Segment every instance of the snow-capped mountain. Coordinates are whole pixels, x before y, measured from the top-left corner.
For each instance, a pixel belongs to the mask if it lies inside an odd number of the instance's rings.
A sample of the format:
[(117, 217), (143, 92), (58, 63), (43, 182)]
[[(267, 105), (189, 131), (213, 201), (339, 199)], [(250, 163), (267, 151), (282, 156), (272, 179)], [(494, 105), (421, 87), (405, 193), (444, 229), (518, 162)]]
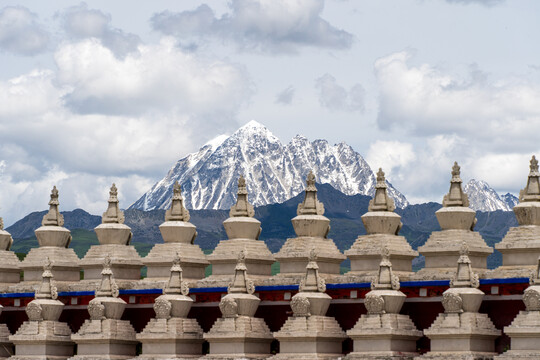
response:
[(507, 194), (503, 195), (500, 196), (503, 201), (508, 205), (509, 209), (511, 209), (516, 205), (519, 203), (519, 199), (517, 197), (510, 193), (505, 193)]
[(464, 187), (463, 189), (467, 194), (469, 198), (470, 206), (473, 210), (480, 211), (497, 211), (495, 210), (511, 211), (514, 205), (518, 203), (518, 198), (509, 193), (501, 196), (484, 181), (480, 180), (471, 179)]
[[(198, 152), (190, 154), (177, 162), (163, 179), (157, 183), (145, 194), (130, 207), (143, 210), (164, 209), (169, 207), (172, 194), (172, 186), (177, 179), (181, 185), (186, 207), (194, 209), (228, 209), (236, 201), (237, 179), (242, 174), (246, 179), (250, 202), (256, 206), (283, 202), (295, 196), (304, 190), (306, 176), (311, 169), (315, 175), (317, 182), (330, 184), (336, 189), (348, 195), (362, 194), (373, 195), (376, 178), (372, 170), (362, 156), (345, 143), (331, 145), (325, 140), (316, 140), (311, 142), (305, 137), (298, 135), (285, 145), (265, 127), (255, 121), (251, 121), (239, 129), (229, 137), (221, 136), (204, 145)], [(394, 198), (397, 207), (403, 208), (409, 204), (406, 198), (389, 184), (389, 194)]]

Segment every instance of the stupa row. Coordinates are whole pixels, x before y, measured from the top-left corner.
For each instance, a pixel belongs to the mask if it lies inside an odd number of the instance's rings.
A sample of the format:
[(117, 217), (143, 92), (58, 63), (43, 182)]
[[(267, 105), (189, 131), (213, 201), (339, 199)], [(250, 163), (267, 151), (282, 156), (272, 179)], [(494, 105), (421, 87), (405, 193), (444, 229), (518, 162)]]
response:
[[(111, 266), (111, 258), (106, 256), (101, 273), (101, 281), (87, 307), (89, 317), (75, 334), (67, 323), (59, 321), (64, 305), (57, 297), (57, 289), (52, 271), (53, 265), (47, 257), (39, 288), (25, 310), (28, 318), (12, 336), (5, 324), (0, 324), (0, 359), (24, 360), (37, 359), (49, 360), (132, 359), (148, 360), (165, 359), (200, 359), (243, 360), (250, 359), (293, 360), (332, 359), (359, 360), (363, 359), (380, 360), (437, 360), (540, 359), (540, 344), (537, 340), (540, 329), (540, 262), (522, 299), (526, 307), (504, 331), (511, 337), (511, 349), (500, 356), (495, 351), (495, 341), (501, 334), (486, 314), (479, 312), (485, 293), (478, 289), (479, 280), (472, 267), (468, 248), (465, 241), (461, 246), (457, 267), (447, 290), (442, 295), (443, 312), (439, 314), (429, 328), (419, 331), (407, 314), (399, 314), (407, 296), (400, 290), (400, 278), (393, 272), (389, 248), (383, 247), (377, 273), (363, 302), (367, 312), (358, 319), (354, 327), (345, 332), (336, 320), (327, 313), (332, 298), (326, 294), (325, 280), (320, 276), (315, 249), (311, 249), (305, 272), (300, 281), (298, 292), (290, 301), (292, 313), (279, 330), (272, 333), (263, 319), (255, 316), (260, 300), (255, 294), (254, 282), (247, 277), (246, 250), (239, 251), (232, 282), (228, 285), (228, 294), (222, 297), (219, 306), (222, 316), (216, 320), (210, 330), (204, 333), (196, 318), (188, 317), (193, 301), (189, 294), (190, 290), (183, 278), (179, 255), (174, 258), (167, 284), (153, 305), (155, 315), (140, 333), (136, 333), (129, 320), (121, 320), (127, 303), (118, 297), (119, 291)], [(417, 353), (416, 343), (425, 334), (431, 341), (430, 351), (424, 354)], [(347, 337), (353, 340), (353, 351), (343, 357), (342, 344)], [(279, 353), (271, 354), (271, 343), (274, 339), (279, 342)], [(209, 342), (209, 349), (203, 354), (203, 341)], [(138, 356), (137, 347), (140, 342), (142, 346)]]
[[(367, 234), (359, 236), (350, 249), (343, 254), (329, 237), (330, 220), (324, 216), (324, 206), (318, 199), (313, 172), (308, 175), (304, 201), (298, 205), (297, 216), (291, 220), (297, 237), (287, 239), (279, 252), (272, 254), (263, 241), (259, 240), (262, 225), (254, 216), (254, 209), (250, 203), (244, 178), (239, 178), (237, 203), (230, 209), (230, 216), (223, 223), (228, 239), (220, 241), (212, 254), (206, 256), (194, 242), (197, 235), (196, 228), (190, 221), (189, 211), (184, 207), (179, 184), (174, 185), (171, 206), (165, 213), (165, 222), (159, 226), (164, 242), (154, 246), (146, 257), (141, 258), (130, 242), (132, 237), (131, 229), (124, 222), (124, 215), (119, 206), (116, 185), (111, 186), (108, 207), (102, 218), (102, 224), (94, 228), (100, 244), (91, 247), (83, 258), (79, 259), (70, 246), (71, 235), (59, 210), (58, 190), (53, 187), (48, 213), (43, 217), (42, 226), (34, 230), (40, 247), (31, 249), (22, 262), (9, 250), (13, 240), (5, 230), (0, 230), (0, 281), (4, 291), (21, 291), (25, 286), (34, 287), (41, 279), (41, 272), (45, 259), (49, 258), (54, 263), (51, 270), (61, 289), (81, 289), (100, 279), (101, 265), (106, 255), (111, 257), (111, 268), (121, 288), (150, 287), (157, 282), (165, 282), (175, 254), (179, 253), (185, 278), (192, 282), (197, 281), (197, 287), (214, 286), (228, 283), (234, 274), (236, 256), (240, 250), (246, 250), (245, 266), (257, 283), (282, 284), (293, 284), (298, 281), (308, 263), (310, 250), (315, 247), (319, 255), (318, 265), (321, 276), (334, 282), (356, 282), (369, 281), (378, 270), (380, 247), (387, 247), (393, 260), (395, 273), (405, 280), (450, 279), (463, 241), (468, 245), (472, 269), (482, 277), (511, 277), (526, 276), (535, 268), (540, 252), (540, 174), (537, 161), (533, 155), (526, 187), (520, 192), (519, 203), (513, 208), (520, 226), (511, 228), (501, 242), (494, 247), (503, 254), (503, 266), (491, 271), (486, 269), (486, 259), (494, 251), (474, 229), (476, 221), (474, 210), (470, 209), (467, 195), (463, 192), (458, 163), (453, 166), (449, 192), (443, 197), (443, 207), (435, 213), (442, 230), (434, 231), (418, 252), (412, 249), (405, 237), (399, 235), (402, 224), (392, 199), (388, 194), (383, 170), (378, 170), (375, 194), (362, 218)], [(412, 272), (412, 261), (419, 253), (425, 257), (425, 267), (416, 273)], [(340, 276), (340, 262), (350, 258), (351, 270)], [(276, 260), (280, 265), (280, 273), (271, 277), (271, 266)], [(140, 280), (142, 266), (147, 266), (147, 278)], [(205, 278), (205, 267), (212, 264), (212, 274)], [(19, 284), (21, 270), (24, 274), (24, 281)], [(84, 273), (84, 280), (80, 281), (81, 269)]]

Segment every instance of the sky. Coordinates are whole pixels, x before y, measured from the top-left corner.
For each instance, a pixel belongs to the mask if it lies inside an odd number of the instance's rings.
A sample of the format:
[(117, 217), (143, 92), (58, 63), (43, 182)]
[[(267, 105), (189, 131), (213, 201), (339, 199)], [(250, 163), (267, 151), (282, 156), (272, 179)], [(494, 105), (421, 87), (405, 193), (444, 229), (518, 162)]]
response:
[(98, 215), (105, 211), (110, 184), (116, 182), (122, 207), (127, 208), (164, 175), (176, 161), (221, 134), (229, 134), (252, 119), (263, 124), (285, 143), (298, 134), (335, 143), (346, 142), (365, 157), (372, 168), (383, 167), (390, 182), (412, 202), (439, 201), (448, 189), (452, 162), (459, 161), (464, 181), (473, 178), (486, 181), (500, 193), (516, 193), (525, 186), (530, 156), (540, 153), (540, 29), (538, 1), (473, 0), (349, 0), (111, 1), (0, 1), (0, 213), (7, 226), (32, 211), (46, 210), (51, 187), (59, 187), (61, 210), (81, 208)]

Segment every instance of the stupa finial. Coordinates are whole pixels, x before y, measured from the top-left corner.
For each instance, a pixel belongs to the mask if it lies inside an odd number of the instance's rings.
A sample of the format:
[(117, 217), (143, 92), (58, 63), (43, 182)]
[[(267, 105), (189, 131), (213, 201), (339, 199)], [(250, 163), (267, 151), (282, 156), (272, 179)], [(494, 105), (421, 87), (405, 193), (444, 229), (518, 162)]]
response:
[(247, 189), (246, 182), (243, 176), (241, 175), (238, 181), (238, 193), (237, 200), (236, 204), (231, 207), (229, 215), (231, 217), (254, 217), (254, 210), (252, 205), (248, 201), (248, 193)]
[(522, 202), (540, 201), (540, 174), (539, 169), (538, 162), (535, 156), (533, 155), (530, 161), (530, 173), (529, 173), (526, 187), (520, 191), (519, 197), (519, 201)]
[(42, 282), (39, 288), (35, 293), (35, 299), (50, 299), (57, 300), (57, 289), (53, 282), (52, 264), (50, 258), (47, 256), (43, 267)]
[(4, 230), (4, 224), (3, 219), (4, 218), (0, 217), (0, 230)]
[(381, 259), (377, 276), (374, 279), (371, 284), (371, 290), (400, 290), (400, 284), (399, 277), (393, 273), (392, 265), (390, 261), (390, 252), (387, 246), (383, 246), (381, 249)]
[(49, 205), (50, 207), (48, 213), (43, 216), (42, 222), (42, 226), (64, 226), (64, 219), (62, 213), (61, 215), (58, 208), (59, 204), (59, 193), (56, 187), (57, 186), (53, 186), (50, 197)]
[(113, 273), (111, 266), (112, 261), (109, 255), (104, 259), (103, 268), (101, 273), (102, 277), (101, 283), (96, 292), (96, 297), (118, 297), (119, 293), (119, 290), (114, 278)]
[(121, 224), (124, 223), (124, 213), (119, 208), (118, 192), (115, 184), (113, 183), (110, 189), (108, 203), (108, 207), (107, 211), (103, 213), (102, 220), (103, 223), (117, 223)]
[(165, 221), (181, 221), (188, 222), (190, 218), (189, 212), (184, 206), (183, 202), (183, 198), (181, 194), (181, 187), (177, 180), (173, 186), (173, 194), (171, 202), (171, 207), (166, 211), (165, 216)]
[(299, 292), (325, 292), (326, 288), (325, 282), (323, 278), (319, 276), (317, 260), (317, 254), (314, 248), (312, 248), (309, 254), (308, 263), (306, 267), (306, 272), (304, 277), (301, 281), (299, 287)]
[(180, 257), (177, 252), (173, 260), (172, 266), (170, 272), (170, 276), (169, 281), (167, 285), (164, 290), (164, 294), (176, 294), (180, 295), (181, 294), (187, 296), (189, 293), (189, 288), (187, 284), (183, 281), (181, 264), (180, 263)]
[(311, 170), (307, 175), (306, 184), (305, 197), (303, 202), (298, 205), (297, 211), (297, 215), (323, 215), (325, 210), (324, 209), (324, 205), (318, 201), (317, 196), (317, 190), (315, 184), (315, 176)]
[(368, 211), (384, 211), (393, 212), (395, 209), (395, 204), (393, 199), (388, 196), (385, 174), (380, 167), (377, 173), (377, 180), (375, 188), (375, 194), (373, 198), (369, 201)]
[(467, 194), (463, 192), (462, 187), (462, 180), (460, 177), (460, 167), (456, 161), (452, 168), (452, 178), (450, 182), (450, 188), (448, 194), (445, 195), (443, 199), (443, 207), (469, 207), (469, 202)]
[(463, 288), (479, 288), (479, 280), (478, 275), (473, 272), (469, 256), (469, 250), (468, 246), (465, 241), (462, 244), (460, 251), (460, 256), (458, 260), (457, 272), (451, 280), (450, 283), (450, 287)]
[(230, 283), (228, 287), (228, 294), (235, 293), (254, 294), (255, 288), (253, 281), (247, 278), (247, 268), (245, 263), (247, 252), (245, 249), (240, 251), (238, 257), (233, 282)]

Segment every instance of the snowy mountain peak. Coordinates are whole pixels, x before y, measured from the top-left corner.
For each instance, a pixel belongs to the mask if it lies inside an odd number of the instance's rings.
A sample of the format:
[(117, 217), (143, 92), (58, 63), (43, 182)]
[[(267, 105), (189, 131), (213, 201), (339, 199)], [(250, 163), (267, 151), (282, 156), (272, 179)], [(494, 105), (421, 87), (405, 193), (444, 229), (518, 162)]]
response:
[(204, 147), (207, 146), (211, 146), (209, 147), (214, 150), (218, 148), (223, 142), (229, 138), (229, 136), (222, 134), (210, 140), (206, 143), (202, 146)]
[(267, 129), (264, 125), (260, 123), (255, 120), (251, 120), (245, 124), (238, 129), (239, 132), (239, 130), (250, 129), (262, 129), (267, 130)]
[(464, 187), (464, 192), (468, 195), (471, 209), (478, 211), (497, 211), (495, 210), (511, 211), (513, 206), (517, 203), (517, 198), (511, 194), (507, 194), (501, 197), (493, 188), (492, 189), (486, 181), (471, 179)]
[[(374, 193), (375, 175), (363, 157), (346, 144), (331, 145), (325, 140), (316, 140), (311, 142), (300, 134), (285, 145), (263, 125), (255, 121), (250, 121), (224, 140), (220, 137), (215, 138), (197, 152), (190, 154), (177, 162), (163, 179), (158, 182), (131, 207), (144, 210), (165, 209), (170, 205), (173, 183), (178, 180), (182, 187), (186, 207), (196, 209), (228, 209), (235, 202), (237, 181), (240, 174), (245, 177), (252, 204), (256, 206), (283, 202), (297, 195), (305, 189), (305, 178), (309, 171), (313, 171), (319, 183), (328, 183), (338, 190), (348, 195), (362, 194), (372, 196)], [(408, 203), (405, 197), (389, 184), (389, 194), (394, 198), (397, 207), (405, 207)]]

